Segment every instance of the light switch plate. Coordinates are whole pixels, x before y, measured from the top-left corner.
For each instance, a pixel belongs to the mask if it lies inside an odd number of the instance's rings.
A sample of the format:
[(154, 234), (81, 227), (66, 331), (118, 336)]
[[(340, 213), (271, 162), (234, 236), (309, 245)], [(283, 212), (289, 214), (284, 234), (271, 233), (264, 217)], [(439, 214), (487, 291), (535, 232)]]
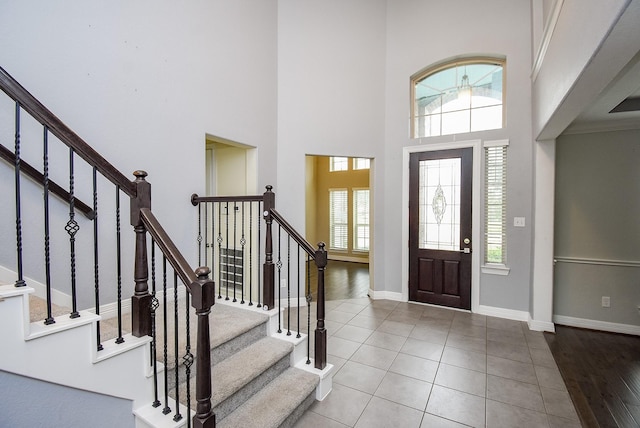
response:
[(514, 227), (525, 227), (525, 217), (514, 217), (514, 223), (513, 221)]

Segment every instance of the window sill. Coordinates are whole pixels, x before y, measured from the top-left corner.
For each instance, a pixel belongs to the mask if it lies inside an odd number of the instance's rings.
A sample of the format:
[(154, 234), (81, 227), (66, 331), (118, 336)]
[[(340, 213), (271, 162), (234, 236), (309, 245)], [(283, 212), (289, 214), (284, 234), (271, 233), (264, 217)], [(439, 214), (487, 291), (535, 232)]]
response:
[(481, 269), (482, 273), (487, 274), (496, 275), (500, 275), (505, 276), (509, 274), (510, 270), (506, 265), (500, 264), (486, 264), (481, 267)]

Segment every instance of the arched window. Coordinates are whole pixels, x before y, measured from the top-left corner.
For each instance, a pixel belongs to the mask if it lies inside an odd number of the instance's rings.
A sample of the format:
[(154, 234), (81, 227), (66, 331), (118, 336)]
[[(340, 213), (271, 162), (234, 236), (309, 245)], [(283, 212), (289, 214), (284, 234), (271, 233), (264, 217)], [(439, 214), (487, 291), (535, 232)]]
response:
[(502, 128), (504, 123), (504, 60), (493, 58), (474, 58), (448, 62), (422, 71), (411, 78), (412, 96), (412, 138), (455, 134), (492, 129)]

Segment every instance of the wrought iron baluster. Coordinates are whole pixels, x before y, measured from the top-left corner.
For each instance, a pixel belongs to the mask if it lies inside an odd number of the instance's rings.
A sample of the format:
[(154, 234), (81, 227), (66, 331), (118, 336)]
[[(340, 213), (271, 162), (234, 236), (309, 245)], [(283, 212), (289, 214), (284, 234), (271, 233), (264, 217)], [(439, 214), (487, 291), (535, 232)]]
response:
[(21, 171), (20, 144), (21, 133), (20, 118), (20, 103), (16, 100), (15, 109), (15, 161), (14, 165), (15, 173), (15, 199), (16, 221), (16, 234), (17, 256), (17, 271), (18, 277), (15, 283), (15, 287), (21, 287), (26, 286), (23, 276), (22, 226), (21, 215)]
[[(208, 211), (209, 204), (205, 202), (204, 205), (204, 223), (205, 227), (204, 234), (204, 250), (205, 256), (204, 258), (206, 262), (208, 261), (209, 245), (209, 238), (208, 233), (209, 235), (208, 226)], [(213, 262), (213, 250), (214, 246), (212, 245), (211, 244), (212, 253), (212, 257), (211, 258)], [(213, 224), (213, 220), (214, 214), (212, 211), (212, 222)]]
[(167, 263), (166, 256), (163, 255), (163, 261), (162, 265), (163, 273), (163, 333), (164, 337), (163, 346), (163, 361), (165, 369), (164, 371), (164, 398), (165, 406), (162, 412), (165, 415), (171, 412), (171, 408), (169, 406), (168, 383), (168, 372), (166, 368), (168, 365), (168, 341), (167, 296)]
[[(215, 277), (215, 244), (214, 240), (216, 228), (215, 227), (215, 206), (213, 202), (205, 202), (205, 209), (211, 213), (211, 243), (205, 245), (210, 246), (211, 250), (211, 256), (209, 266), (210, 264), (211, 278), (214, 279)], [(205, 221), (205, 225), (208, 234), (208, 221)], [(215, 293), (215, 287), (214, 290)]]
[(116, 235), (117, 279), (117, 312), (118, 336), (114, 342), (118, 344), (124, 343), (124, 339), (122, 335), (122, 264), (121, 241), (120, 203), (120, 186), (116, 184)]
[(253, 206), (254, 202), (250, 202), (249, 205), (249, 306), (253, 306), (253, 300), (252, 302), (253, 292), (253, 280), (252, 282), (253, 276), (253, 267), (252, 263), (253, 255), (253, 213), (252, 215), (253, 210)]
[(191, 427), (191, 416), (190, 412), (191, 408), (191, 393), (190, 386), (191, 368), (194, 361), (194, 357), (191, 351), (190, 328), (190, 295), (188, 290), (185, 297), (186, 332), (186, 352), (183, 358), (185, 369), (186, 382), (187, 420), (187, 427)]
[[(98, 224), (97, 179), (97, 170), (94, 165), (92, 177), (93, 185), (93, 206), (94, 216), (93, 220), (94, 242), (94, 278), (95, 300), (95, 309), (96, 315), (100, 315), (99, 280), (99, 262), (98, 239)], [(99, 351), (103, 350), (103, 346), (101, 342), (100, 333), (100, 321), (96, 321), (97, 345), (97, 350)]]
[(70, 262), (72, 309), (70, 316), (70, 318), (78, 318), (80, 315), (77, 309), (76, 272), (75, 238), (75, 236), (79, 230), (79, 225), (75, 219), (75, 197), (74, 193), (75, 189), (74, 166), (74, 150), (69, 147), (69, 219), (65, 227), (66, 232), (69, 234), (70, 244)]
[[(202, 216), (203, 204), (198, 204), (198, 233), (197, 237), (198, 253), (198, 264), (202, 266), (202, 244), (203, 240), (202, 231)], [(205, 260), (207, 256), (206, 248), (205, 249)], [(206, 212), (205, 214), (205, 225), (206, 223)], [(206, 230), (205, 232), (205, 239), (206, 237)], [(206, 204), (205, 209), (206, 211)]]
[[(276, 264), (278, 275), (277, 282), (278, 280), (278, 308), (280, 314), (281, 312), (281, 271), (282, 266), (281, 251), (281, 227), (278, 223), (278, 259)], [(278, 316), (278, 328), (277, 332), (282, 334), (281, 321), (281, 316)]]
[[(261, 266), (261, 253), (260, 249), (261, 241), (261, 225), (262, 225), (260, 213), (264, 212), (260, 205), (260, 202), (258, 202), (258, 212), (259, 212), (257, 220), (257, 225), (258, 229), (257, 234), (258, 249), (257, 253), (258, 257), (258, 261), (257, 266)], [(262, 307), (262, 293), (261, 268), (258, 271), (258, 297), (257, 299), (258, 301), (256, 306), (259, 308)]]
[(287, 336), (291, 336), (290, 322), (291, 324), (291, 262), (291, 236), (287, 233)]
[(218, 298), (220, 299), (222, 298), (221, 291), (222, 283), (221, 279), (222, 265), (222, 243), (223, 239), (221, 233), (222, 230), (221, 225), (221, 217), (222, 219), (221, 210), (222, 204), (217, 202), (218, 208), (218, 235), (217, 239), (218, 245), (218, 281), (219, 293)]
[(231, 272), (229, 272), (233, 279), (232, 286), (233, 284), (233, 303), (237, 302), (236, 293), (236, 284), (237, 286), (236, 279), (237, 269), (236, 258), (237, 252), (236, 248), (237, 236), (237, 204), (234, 200), (233, 211), (233, 250), (231, 260), (232, 260), (231, 267)]
[(300, 298), (301, 294), (300, 283), (300, 272), (299, 272), (301, 264), (300, 253), (301, 255), (301, 247), (298, 243), (297, 260), (297, 316), (297, 333), (296, 338), (301, 338), (300, 327)]
[(228, 211), (229, 207), (229, 203), (227, 200), (225, 208), (225, 236), (226, 234), (225, 241), (225, 246), (226, 244), (225, 253), (226, 262), (225, 265), (225, 285), (226, 293), (225, 300), (230, 300), (229, 295), (229, 213)]
[(242, 230), (240, 243), (241, 245), (241, 261), (240, 265), (241, 273), (241, 304), (245, 303), (244, 299), (245, 279), (245, 246), (246, 242), (245, 235), (245, 201), (242, 201), (241, 220)]
[(310, 271), (311, 267), (311, 256), (307, 254), (306, 272), (307, 276), (306, 283), (306, 291), (307, 313), (307, 359), (306, 364), (311, 364), (310, 356), (311, 328), (311, 300), (312, 302), (311, 285)]
[(44, 233), (45, 275), (46, 296), (47, 316), (44, 322), (45, 325), (56, 323), (52, 315), (52, 299), (51, 280), (50, 257), (50, 240), (49, 217), (49, 169), (48, 146), (48, 128), (45, 124), (43, 132), (43, 187), (44, 209)]
[(175, 373), (175, 400), (176, 412), (173, 418), (174, 421), (178, 421), (182, 419), (182, 415), (180, 413), (179, 390), (179, 336), (179, 322), (178, 287), (177, 273), (174, 269), (173, 281), (174, 289), (174, 337)]
[(158, 386), (157, 363), (157, 344), (156, 321), (156, 312), (159, 306), (159, 302), (156, 296), (156, 268), (155, 245), (153, 238), (151, 244), (151, 277), (152, 291), (151, 289), (152, 296), (150, 310), (151, 308), (151, 325), (152, 337), (150, 353), (150, 363), (153, 368), (154, 396), (154, 401), (152, 404), (153, 407), (160, 407), (161, 403), (158, 397)]

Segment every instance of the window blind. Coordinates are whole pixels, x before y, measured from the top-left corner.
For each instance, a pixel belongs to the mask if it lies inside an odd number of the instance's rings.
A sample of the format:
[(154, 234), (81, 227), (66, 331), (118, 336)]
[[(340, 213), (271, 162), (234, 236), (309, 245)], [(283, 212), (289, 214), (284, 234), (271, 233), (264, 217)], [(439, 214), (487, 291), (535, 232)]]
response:
[(333, 249), (348, 250), (348, 195), (347, 190), (343, 189), (338, 190), (330, 190), (330, 199), (329, 204), (330, 216), (330, 248)]
[(506, 236), (506, 181), (507, 159), (507, 146), (494, 146), (485, 148), (485, 199), (484, 204), (485, 226), (485, 263), (489, 263), (506, 264), (507, 255)]
[(353, 191), (354, 207), (354, 249), (360, 251), (369, 251), (369, 189), (359, 189)]

